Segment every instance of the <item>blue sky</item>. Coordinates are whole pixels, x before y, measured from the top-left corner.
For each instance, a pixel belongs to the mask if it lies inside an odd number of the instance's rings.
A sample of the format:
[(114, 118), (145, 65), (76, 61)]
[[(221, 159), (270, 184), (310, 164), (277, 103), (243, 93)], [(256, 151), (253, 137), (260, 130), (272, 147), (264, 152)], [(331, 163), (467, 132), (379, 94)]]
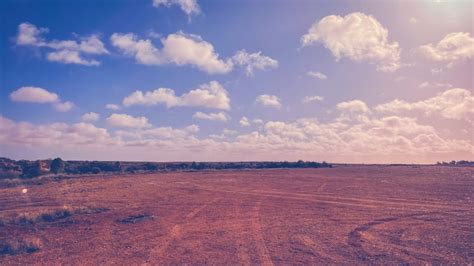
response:
[[(0, 136), (1, 156), (30, 159), (60, 156), (68, 159), (135, 160), (324, 160), (340, 162), (430, 162), (441, 160), (473, 158), (473, 129), (472, 64), (473, 53), (472, 1), (211, 1), (175, 0), (113, 1), (26, 1), (1, 1), (1, 25)], [(172, 89), (175, 98), (166, 101), (165, 96), (150, 93), (160, 88)], [(87, 52), (78, 44), (92, 38), (101, 44), (94, 43), (94, 52)], [(205, 98), (212, 82), (219, 87), (213, 99)], [(141, 91), (143, 98), (132, 97), (130, 105), (123, 102), (136, 91)], [(118, 110), (106, 109), (107, 104), (117, 104)], [(72, 41), (77, 46), (65, 46), (64, 40)], [(22, 29), (37, 30), (35, 34)], [(303, 42), (305, 34), (310, 42)]]

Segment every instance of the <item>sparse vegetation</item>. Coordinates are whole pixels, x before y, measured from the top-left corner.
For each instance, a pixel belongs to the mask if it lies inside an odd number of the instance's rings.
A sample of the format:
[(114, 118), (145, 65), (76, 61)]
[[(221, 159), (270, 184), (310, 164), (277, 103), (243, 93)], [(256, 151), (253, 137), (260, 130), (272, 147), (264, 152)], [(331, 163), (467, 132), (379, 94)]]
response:
[(102, 208), (82, 207), (73, 208), (69, 206), (63, 206), (62, 208), (48, 209), (42, 209), (21, 213), (19, 213), (7, 216), (0, 216), (0, 225), (15, 225), (26, 226), (41, 223), (48, 223), (57, 221), (63, 219), (67, 218), (75, 214), (86, 214), (97, 213), (102, 212), (107, 210), (106, 208)]
[(138, 215), (133, 215), (128, 217), (124, 219), (118, 220), (119, 223), (126, 224), (135, 223), (147, 220), (152, 220), (153, 218), (153, 216), (149, 214), (140, 214)]
[(474, 161), (468, 161), (466, 160), (454, 161), (455, 160), (448, 162), (442, 161), (444, 162), (439, 162), (439, 160), (436, 164), (438, 165), (449, 166), (474, 166)]
[(16, 255), (26, 253), (33, 253), (39, 250), (42, 246), (42, 242), (39, 238), (35, 237), (29, 237), (31, 238), (17, 240), (19, 239), (12, 239), (0, 240), (0, 258), (1, 256), (10, 255)]

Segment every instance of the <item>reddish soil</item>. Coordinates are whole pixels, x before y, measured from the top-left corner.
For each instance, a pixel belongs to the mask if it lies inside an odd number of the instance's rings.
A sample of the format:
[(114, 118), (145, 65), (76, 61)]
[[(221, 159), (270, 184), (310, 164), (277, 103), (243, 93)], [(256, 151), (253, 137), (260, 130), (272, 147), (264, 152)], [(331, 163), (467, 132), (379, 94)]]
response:
[(82, 177), (28, 187), (28, 193), (22, 193), (23, 186), (0, 189), (0, 215), (28, 212), (40, 208), (59, 208), (64, 205), (75, 207), (85, 206), (110, 209), (102, 212), (76, 214), (60, 220), (29, 225), (7, 224), (0, 227), (0, 240), (19, 240), (34, 236), (42, 244), (36, 252), (0, 256), (0, 264), (184, 264), (243, 265), (256, 264), (390, 264), (401, 263), (474, 264), (474, 168), (426, 166), (419, 167), (393, 166), (346, 166), (329, 169), (297, 169), (183, 172), (136, 175)]

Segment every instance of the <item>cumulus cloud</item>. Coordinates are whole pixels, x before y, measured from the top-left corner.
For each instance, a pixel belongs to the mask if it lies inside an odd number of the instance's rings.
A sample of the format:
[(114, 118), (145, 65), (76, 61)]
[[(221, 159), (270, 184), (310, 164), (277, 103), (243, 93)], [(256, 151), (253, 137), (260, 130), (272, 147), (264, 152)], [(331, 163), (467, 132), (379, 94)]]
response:
[(376, 111), (384, 113), (398, 113), (406, 111), (420, 111), (428, 115), (436, 114), (448, 119), (465, 120), (472, 120), (474, 113), (474, 98), (469, 90), (458, 88), (452, 88), (454, 89), (449, 89), (435, 96), (422, 101), (412, 102), (396, 99), (390, 102), (379, 105), (375, 107)]
[(358, 62), (366, 61), (377, 66), (377, 70), (385, 72), (393, 72), (400, 68), (400, 50), (398, 42), (388, 42), (388, 30), (385, 28), (372, 16), (357, 12), (351, 13), (343, 17), (335, 15), (326, 16), (312, 25), (307, 34), (302, 36), (301, 40), (302, 46), (308, 46), (317, 43), (322, 43), (326, 48), (330, 50), (334, 57), (338, 60), (345, 57)]
[(223, 129), (221, 133), (222, 134), (210, 134), (209, 137), (213, 139), (223, 140), (229, 137), (234, 136), (238, 134), (238, 131), (235, 130)]
[(65, 102), (57, 102), (53, 104), (54, 109), (60, 112), (66, 112), (71, 110), (75, 106), (74, 103), (70, 102), (71, 101), (67, 101)]
[(148, 118), (142, 116), (138, 117), (134, 117), (126, 114), (117, 114), (115, 113), (111, 115), (106, 119), (108, 125), (111, 126), (117, 127), (134, 128), (142, 128), (149, 127), (152, 125), (148, 123)]
[(60, 50), (62, 51), (52, 52), (48, 53), (47, 58), (50, 61), (54, 62), (58, 62), (68, 64), (78, 64), (90, 66), (95, 66), (100, 65), (100, 62), (96, 60), (87, 60), (81, 57), (80, 53), (78, 51), (64, 50)]
[(77, 123), (70, 125), (63, 123), (56, 123), (40, 125), (36, 125), (26, 122), (15, 122), (0, 115), (0, 145), (19, 145), (22, 147), (29, 147), (34, 146), (43, 148), (47, 147), (51, 148), (55, 146), (63, 147), (78, 146), (80, 147), (89, 146), (119, 145), (120, 141), (110, 135), (106, 129), (97, 127), (88, 123)]
[(231, 72), (235, 65), (245, 67), (247, 75), (252, 75), (255, 69), (263, 70), (277, 67), (279, 62), (267, 56), (261, 54), (261, 52), (248, 54), (245, 50), (239, 51), (231, 58), (223, 59), (215, 51), (214, 46), (197, 35), (187, 34), (180, 32), (169, 35), (161, 39), (162, 49), (155, 47), (150, 39), (140, 39), (135, 35), (131, 33), (126, 34), (118, 33), (114, 33), (111, 37), (111, 43), (124, 54), (131, 57), (134, 57), (137, 63), (148, 65), (157, 65), (172, 64), (180, 66), (186, 65), (190, 65), (210, 74), (222, 74)]
[(307, 71), (307, 75), (314, 78), (318, 79), (323, 80), (327, 79), (327, 76), (324, 74), (320, 72), (313, 71), (309, 71), (308, 73)]
[(85, 57), (86, 56), (107, 54), (109, 53), (100, 39), (97, 35), (93, 35), (86, 37), (80, 37), (80, 40), (45, 40), (41, 35), (50, 31), (46, 28), (39, 28), (32, 24), (26, 22), (20, 24), (18, 28), (18, 34), (16, 40), (17, 45), (24, 46), (28, 46), (42, 48), (48, 50), (46, 57), (48, 61), (57, 62), (67, 64), (77, 64), (89, 66), (95, 66), (100, 65), (99, 61)]
[(152, 65), (175, 64), (180, 66), (185, 65), (191, 65), (196, 67), (201, 70), (211, 74), (221, 73), (229, 73), (232, 69), (232, 63), (223, 61), (215, 51), (212, 45), (196, 35), (186, 34), (179, 32), (161, 39), (163, 47), (162, 49), (157, 48), (152, 44), (151, 40), (138, 39), (136, 35), (130, 33), (126, 34), (114, 33), (111, 37), (112, 45), (116, 47), (126, 55), (134, 57), (138, 64)]
[(81, 116), (82, 121), (87, 122), (97, 122), (99, 120), (100, 116), (98, 113), (93, 112), (89, 112), (84, 114)]
[(115, 104), (106, 104), (105, 107), (106, 109), (113, 110), (119, 110), (120, 108), (121, 107)]
[(324, 98), (320, 96), (315, 95), (313, 96), (305, 96), (303, 100), (303, 103), (308, 103), (316, 101), (322, 101)]
[[(242, 156), (250, 160), (294, 160), (294, 158), (319, 158), (332, 161), (359, 162), (400, 162), (411, 163), (415, 162), (430, 163), (438, 160), (467, 159), (473, 158), (473, 146), (469, 136), (465, 137), (443, 136), (443, 127), (438, 129), (432, 125), (421, 123), (415, 118), (396, 115), (380, 116), (379, 112), (357, 112), (359, 116), (348, 116), (345, 120), (335, 119), (323, 122), (315, 118), (304, 118), (288, 121), (268, 121), (261, 127), (249, 133), (240, 134), (232, 130), (223, 131), (218, 135), (211, 134), (208, 138), (199, 138), (194, 135), (200, 128), (194, 124), (183, 128), (161, 127), (128, 127), (110, 132), (87, 123), (69, 125), (62, 123), (35, 125), (24, 122), (15, 122), (0, 116), (0, 145), (3, 151), (22, 151), (27, 148), (48, 151), (45, 147), (54, 147), (68, 151), (67, 147), (76, 146), (75, 151), (97, 155), (99, 151), (102, 157), (95, 157), (109, 160), (133, 158), (143, 160), (151, 157), (162, 160), (198, 160), (194, 155), (198, 152), (198, 158), (209, 160), (241, 160)], [(471, 125), (464, 123), (463, 129), (470, 131)]]
[(274, 107), (279, 108), (281, 107), (280, 99), (277, 96), (273, 95), (269, 95), (265, 94), (263, 95), (259, 95), (256, 99), (256, 103), (258, 103), (264, 106)]
[(234, 143), (242, 152), (249, 151), (260, 152), (269, 156), (273, 153), (299, 155), (317, 154), (326, 158), (333, 156), (340, 158), (352, 158), (359, 162), (367, 158), (374, 161), (380, 161), (385, 157), (392, 161), (396, 158), (401, 161), (421, 159), (420, 155), (427, 156), (440, 156), (444, 154), (454, 153), (467, 155), (473, 157), (470, 151), (472, 144), (467, 140), (442, 138), (433, 126), (420, 124), (415, 118), (392, 116), (378, 118), (367, 116), (366, 119), (351, 119), (343, 122), (335, 121), (324, 123), (314, 119), (299, 119), (293, 122), (275, 121), (270, 121), (265, 124), (263, 131), (255, 131), (248, 134), (237, 136)]
[(428, 59), (434, 61), (446, 63), (447, 67), (451, 67), (456, 63), (466, 60), (471, 60), (474, 56), (474, 38), (470, 36), (470, 33), (466, 32), (456, 32), (448, 34), (441, 40), (436, 44), (430, 43), (419, 47), (420, 52)]
[(66, 112), (70, 110), (75, 106), (71, 101), (62, 102), (57, 94), (49, 91), (45, 89), (38, 87), (26, 86), (18, 89), (14, 91), (10, 94), (10, 99), (15, 102), (39, 103), (42, 104), (49, 103), (58, 111), (62, 112)]
[(205, 120), (217, 121), (222, 122), (226, 122), (229, 120), (229, 116), (225, 112), (211, 113), (196, 112), (193, 116), (193, 118)]
[(366, 113), (370, 112), (370, 110), (366, 103), (360, 100), (350, 100), (352, 101), (347, 101), (339, 103), (336, 106), (337, 109), (341, 111), (352, 113)]
[(10, 98), (12, 101), (19, 102), (42, 103), (53, 103), (58, 101), (59, 97), (56, 93), (50, 92), (40, 87), (36, 87), (26, 86), (27, 87), (22, 87), (16, 90), (10, 94)]
[(154, 7), (166, 6), (168, 7), (172, 5), (179, 5), (179, 6), (183, 12), (185, 12), (188, 16), (200, 14), (201, 12), (200, 7), (197, 2), (197, 0), (153, 0), (152, 4), (153, 4)]
[(225, 73), (230, 72), (232, 68), (232, 64), (219, 58), (219, 55), (215, 52), (212, 44), (203, 40), (200, 36), (196, 35), (186, 34), (179, 32), (177, 33), (168, 35), (166, 38), (162, 39), (163, 48), (162, 50), (168, 60), (169, 61), (177, 65), (192, 65), (208, 73)]
[(252, 123), (256, 125), (260, 125), (263, 124), (264, 121), (262, 119), (258, 118), (256, 118), (251, 120), (245, 116), (243, 116), (239, 121), (239, 123), (241, 127), (247, 127), (251, 126)]
[(168, 88), (161, 88), (143, 93), (142, 91), (136, 91), (123, 99), (123, 106), (140, 105), (149, 105), (147, 106), (162, 104), (166, 105), (167, 107), (190, 106), (198, 106), (226, 110), (230, 110), (230, 98), (228, 97), (228, 93), (218, 81), (213, 81), (201, 85), (197, 88), (186, 93), (180, 96), (176, 96), (175, 91)]
[(18, 32), (17, 39), (16, 43), (19, 45), (34, 45), (32, 46), (44, 45), (46, 44), (44, 40), (41, 36), (41, 34), (49, 32), (49, 29), (45, 28), (39, 28), (32, 24), (25, 22), (26, 23), (21, 23), (18, 27)]
[(244, 66), (247, 76), (254, 76), (254, 69), (263, 70), (274, 68), (278, 67), (278, 61), (264, 55), (260, 52), (254, 53), (248, 53), (244, 50), (240, 50), (232, 57), (232, 61), (235, 65)]
[(119, 130), (114, 133), (124, 141), (125, 145), (132, 146), (140, 146), (152, 143), (158, 140), (182, 140), (192, 136), (199, 131), (199, 126), (195, 125), (189, 125), (189, 126), (182, 128), (163, 127), (147, 128), (136, 129), (132, 131), (124, 130)]
[(244, 116), (245, 117), (243, 117), (239, 120), (239, 124), (243, 127), (247, 127), (251, 125), (249, 120), (248, 118)]

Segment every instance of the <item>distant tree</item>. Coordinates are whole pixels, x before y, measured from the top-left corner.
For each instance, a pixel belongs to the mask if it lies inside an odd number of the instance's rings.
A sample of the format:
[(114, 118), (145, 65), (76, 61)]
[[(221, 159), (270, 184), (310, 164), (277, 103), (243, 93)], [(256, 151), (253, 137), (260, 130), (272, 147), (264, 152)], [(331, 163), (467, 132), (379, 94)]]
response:
[(192, 170), (193, 169), (197, 169), (198, 167), (197, 163), (194, 161), (193, 161), (191, 165)]
[(66, 165), (64, 161), (60, 158), (59, 157), (55, 159), (51, 162), (51, 166), (50, 168), (52, 173), (56, 174), (63, 173), (65, 171), (65, 167)]
[(158, 170), (158, 166), (157, 165), (153, 163), (148, 162), (144, 164), (144, 168), (148, 171), (156, 171)]
[(298, 160), (296, 163), (296, 167), (299, 168), (301, 168), (305, 166), (305, 162), (302, 160)]
[(98, 167), (94, 167), (96, 166), (90, 168), (90, 173), (95, 174), (99, 174), (101, 171), (102, 170)]
[(121, 172), (123, 171), (122, 167), (122, 163), (118, 161), (115, 163), (115, 168), (117, 172)]
[(22, 166), (22, 173), (23, 171), (22, 177), (25, 178), (30, 178), (34, 177), (39, 176), (42, 174), (41, 162), (42, 161), (38, 160), (32, 163), (23, 163)]

